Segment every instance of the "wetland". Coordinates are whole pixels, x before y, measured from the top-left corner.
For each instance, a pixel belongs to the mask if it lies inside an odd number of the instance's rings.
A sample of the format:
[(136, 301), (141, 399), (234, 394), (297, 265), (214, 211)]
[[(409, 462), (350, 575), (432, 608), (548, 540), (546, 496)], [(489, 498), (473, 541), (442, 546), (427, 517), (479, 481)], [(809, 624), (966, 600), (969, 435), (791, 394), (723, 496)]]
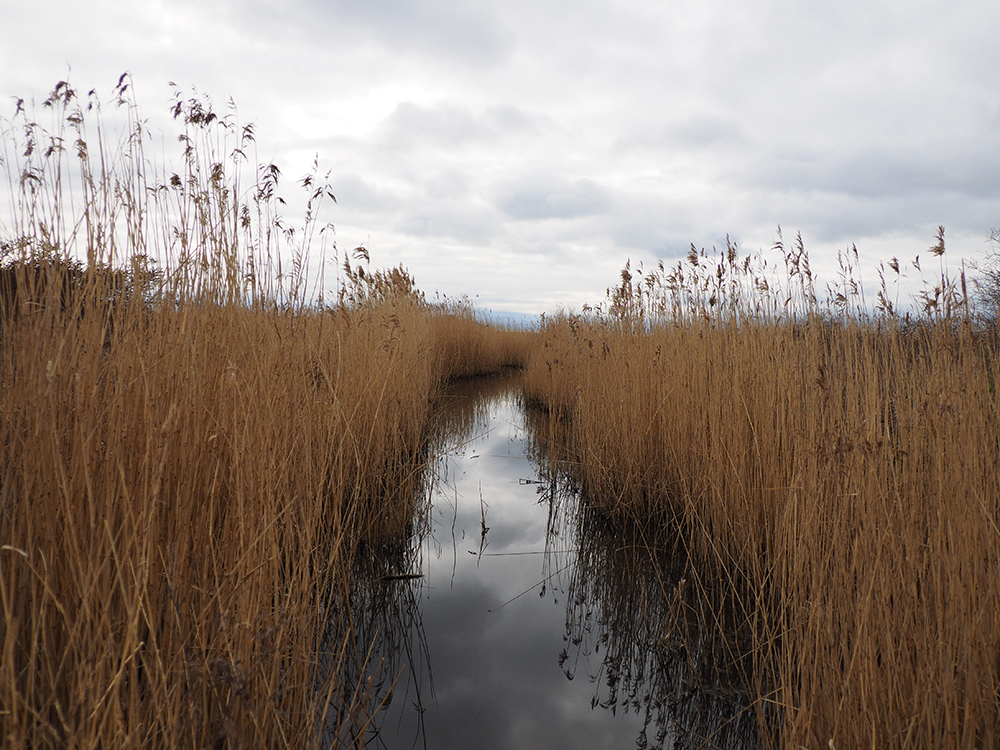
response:
[[(391, 570), (359, 581), (367, 608), (365, 630), (371, 630), (382, 669), (394, 669), (399, 676), (368, 739), (371, 746), (390, 748), (502, 748), (757, 747), (756, 720), (746, 688), (735, 672), (715, 668), (726, 652), (706, 652), (709, 640), (695, 633), (711, 625), (687, 617), (686, 639), (680, 629), (667, 636), (663, 621), (691, 602), (668, 599), (691, 570), (679, 540), (656, 550), (616, 528), (589, 509), (576, 488), (571, 466), (558, 458), (551, 441), (565, 438), (540, 410), (525, 405), (520, 373), (457, 381), (438, 398), (433, 412), (435, 459), (423, 520), (409, 547)], [(715, 643), (732, 643), (723, 635)]]
[(365, 246), (346, 253), (329, 244), (336, 279), (310, 278), (309, 243), (325, 241), (317, 209), (334, 194), (316, 172), (300, 180), (308, 209), (298, 232), (282, 219), (276, 166), (246, 164), (253, 129), (237, 129), (195, 97), (172, 105), (183, 148), (177, 166), (161, 163), (121, 79), (115, 95), (130, 126), (118, 144), (64, 81), (45, 100), (51, 131), (19, 105), (13, 123), (1, 122), (11, 221), (0, 237), (0, 725), (3, 747), (239, 748), (662, 747), (994, 747), (1000, 744), (1000, 341), (996, 320), (971, 305), (965, 273), (949, 273), (942, 227), (928, 253), (938, 267), (902, 314), (885, 279), (906, 270), (895, 257), (883, 269), (878, 307), (865, 306), (855, 249), (823, 293), (800, 237), (786, 245), (777, 231), (773, 263), (730, 242), (645, 269), (626, 262), (602, 305), (552, 314), (527, 331), (492, 323), (466, 299), (427, 298), (405, 267), (373, 268)]

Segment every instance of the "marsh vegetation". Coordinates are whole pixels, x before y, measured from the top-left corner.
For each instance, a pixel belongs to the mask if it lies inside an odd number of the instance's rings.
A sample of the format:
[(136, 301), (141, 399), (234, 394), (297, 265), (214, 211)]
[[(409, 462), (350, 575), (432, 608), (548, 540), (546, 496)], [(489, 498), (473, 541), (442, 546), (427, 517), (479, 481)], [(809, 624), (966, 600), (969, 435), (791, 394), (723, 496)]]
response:
[[(1000, 504), (997, 330), (991, 322), (976, 321), (966, 298), (966, 279), (948, 275), (942, 229), (930, 253), (941, 272), (923, 289), (916, 313), (900, 314), (883, 285), (875, 311), (859, 302), (860, 284), (847, 272), (820, 302), (801, 242), (775, 248), (784, 262), (783, 277), (769, 276), (761, 260), (730, 247), (717, 254), (694, 251), (679, 265), (642, 274), (626, 267), (603, 315), (558, 318), (546, 324), (527, 370), (529, 396), (569, 424), (571, 458), (582, 491), (604, 516), (649, 528), (661, 522), (677, 528), (693, 564), (687, 583), (737, 638), (725, 650), (742, 658), (736, 664), (751, 691), (763, 742), (774, 746), (990, 746), (998, 742), (998, 572)], [(684, 627), (673, 611), (663, 622), (665, 639)], [(662, 593), (683, 603), (682, 588)]]
[[(365, 670), (369, 644), (355, 642), (347, 585), (362, 547), (406, 539), (423, 486), (430, 399), (448, 378), (519, 364), (527, 334), (490, 329), (461, 303), (429, 305), (404, 271), (368, 272), (360, 249), (341, 265), (339, 297), (324, 305), (307, 304), (304, 269), (318, 202), (330, 196), (306, 177), (310, 213), (297, 234), (287, 230), (277, 214), (276, 169), (265, 167), (249, 189), (237, 181), (252, 135), (195, 100), (177, 102), (184, 158), (176, 173), (148, 162), (143, 148), (148, 136), (137, 119), (122, 144), (86, 142), (87, 106), (63, 83), (45, 103), (60, 130), (45, 131), (22, 113), (4, 134), (13, 226), (4, 237), (0, 334), (0, 442), (4, 451), (0, 496), (0, 600), (2, 604), (0, 706), (5, 747), (310, 746), (324, 726), (344, 737), (360, 734), (378, 706), (370, 700), (371, 685), (346, 679)], [(216, 150), (227, 136), (241, 139), (231, 155)], [(279, 251), (300, 260), (279, 272)]]
[[(565, 579), (567, 644), (604, 650), (595, 706), (641, 710), (651, 746), (679, 739), (661, 728), (688, 720), (687, 745), (990, 747), (1000, 743), (1000, 427), (997, 328), (972, 308), (964, 274), (949, 271), (942, 229), (924, 264), (934, 272), (912, 307), (902, 310), (890, 280), (904, 263), (891, 259), (875, 300), (862, 301), (854, 251), (843, 255), (841, 277), (819, 291), (801, 240), (775, 243), (780, 273), (732, 245), (647, 271), (626, 266), (603, 308), (551, 317), (530, 332), (484, 324), (463, 300), (428, 301), (404, 268), (371, 271), (365, 248), (341, 252), (317, 211), (334, 196), (317, 170), (303, 178), (305, 217), (294, 231), (281, 215), (280, 169), (252, 160), (254, 132), (200, 99), (177, 96), (173, 110), (182, 148), (176, 168), (155, 161), (123, 76), (114, 95), (129, 127), (117, 141), (100, 128), (99, 104), (61, 82), (42, 106), (53, 125), (43, 129), (21, 105), (3, 129), (3, 161), (10, 198), (0, 260), (0, 717), (5, 747), (360, 747), (372, 742), (405, 665), (419, 661), (412, 620), (435, 456), (478, 412), (442, 406), (448, 384), (459, 378), (521, 367), (526, 438), (550, 512), (573, 520), (575, 559)], [(571, 647), (552, 663), (573, 663)]]

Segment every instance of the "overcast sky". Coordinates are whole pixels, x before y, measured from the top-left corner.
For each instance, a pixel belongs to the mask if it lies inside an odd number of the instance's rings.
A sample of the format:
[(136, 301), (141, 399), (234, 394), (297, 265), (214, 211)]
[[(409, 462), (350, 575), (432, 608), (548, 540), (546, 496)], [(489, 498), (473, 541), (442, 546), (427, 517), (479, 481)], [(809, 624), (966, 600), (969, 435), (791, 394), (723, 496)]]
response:
[(274, 159), (289, 178), (301, 176), (317, 152), (339, 202), (325, 211), (342, 249), (365, 243), (375, 266), (407, 265), (424, 291), (474, 297), (490, 308), (534, 313), (601, 301), (625, 260), (676, 259), (693, 243), (711, 248), (729, 235), (747, 252), (771, 246), (779, 223), (787, 239), (800, 230), (815, 268), (827, 282), (834, 279), (837, 251), (856, 243), (871, 286), (876, 262), (924, 254), (943, 223), (951, 262), (983, 255), (991, 228), (1000, 224), (1000, 4), (993, 0), (756, 0), (682, 0), (673, 2), (404, 0), (250, 0), (243, 2), (0, 1), (5, 42), (0, 47), (0, 113), (13, 114), (12, 96), (41, 99), (70, 70), (77, 89), (97, 88), (107, 99), (121, 72), (130, 71), (143, 115), (164, 114), (171, 98), (168, 80), (209, 93), (222, 106), (232, 96), (243, 120), (256, 122), (261, 158)]

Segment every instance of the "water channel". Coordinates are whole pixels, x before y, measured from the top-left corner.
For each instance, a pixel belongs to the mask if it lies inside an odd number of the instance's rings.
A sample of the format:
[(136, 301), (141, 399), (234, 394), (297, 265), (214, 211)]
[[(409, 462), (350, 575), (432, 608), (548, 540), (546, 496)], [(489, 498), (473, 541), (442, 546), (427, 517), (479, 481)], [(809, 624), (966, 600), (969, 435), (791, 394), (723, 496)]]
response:
[(411, 544), (369, 581), (356, 602), (362, 638), (373, 638), (377, 645), (371, 661), (382, 671), (377, 696), (384, 705), (367, 731), (364, 746), (400, 750), (580, 748), (756, 747), (756, 720), (744, 694), (719, 668), (704, 669), (721, 647), (706, 628), (686, 628), (683, 640), (664, 634), (664, 621), (676, 614), (678, 601), (663, 593), (683, 591), (686, 566), (672, 549), (661, 558), (637, 552), (624, 533), (581, 505), (570, 475), (546, 446), (546, 417), (523, 408), (515, 377), (460, 384), (449, 390), (438, 409), (435, 434), (436, 470), (428, 488), (428, 502)]

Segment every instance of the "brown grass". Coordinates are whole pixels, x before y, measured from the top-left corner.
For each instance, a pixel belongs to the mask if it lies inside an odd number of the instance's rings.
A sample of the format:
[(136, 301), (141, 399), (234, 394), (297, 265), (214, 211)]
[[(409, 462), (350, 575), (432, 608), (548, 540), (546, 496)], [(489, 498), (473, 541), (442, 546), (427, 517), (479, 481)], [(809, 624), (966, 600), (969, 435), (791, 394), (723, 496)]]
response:
[[(628, 267), (605, 315), (554, 320), (543, 331), (545, 346), (534, 353), (527, 376), (529, 397), (562, 410), (570, 424), (579, 478), (590, 501), (611, 518), (673, 518), (684, 530), (720, 607), (734, 607), (753, 638), (753, 663), (743, 676), (754, 688), (765, 743), (785, 747), (991, 747), (1000, 742), (1000, 527), (1000, 413), (996, 387), (1000, 366), (996, 329), (976, 323), (947, 272), (922, 298), (924, 315), (910, 319), (884, 307), (875, 317), (852, 305), (851, 278), (842, 279), (823, 307), (802, 271), (803, 254), (780, 293), (730, 248), (719, 259), (693, 254), (684, 266), (635, 278)], [(794, 290), (801, 305), (787, 305), (788, 289)]]
[[(177, 111), (186, 131), (183, 177), (157, 176), (138, 148), (146, 137), (139, 125), (118, 152), (84, 143), (84, 116), (71, 89), (62, 83), (48, 100), (60, 124), (79, 139), (74, 163), (82, 184), (68, 185), (70, 156), (45, 144), (72, 142), (62, 130), (56, 139), (26, 120), (3, 134), (15, 226), (4, 240), (0, 285), (0, 446), (0, 723), (5, 747), (304, 747), (365, 742), (366, 729), (394, 675), (370, 660), (369, 647), (354, 631), (352, 570), (362, 549), (406, 539), (418, 508), (427, 460), (428, 405), (444, 381), (521, 362), (527, 341), (474, 321), (471, 314), (430, 307), (400, 269), (373, 275), (347, 263), (335, 306), (309, 302), (308, 241), (316, 224), (313, 201), (300, 234), (288, 233), (275, 215), (275, 167), (245, 191), (210, 148), (220, 121), (194, 99)], [(277, 268), (282, 253), (295, 259), (290, 270)], [(311, 202), (325, 194), (307, 181)], [(73, 214), (68, 194), (83, 201)]]
[[(404, 269), (369, 272), (364, 248), (342, 259), (316, 212), (330, 192), (316, 172), (301, 181), (308, 199), (304, 226), (293, 233), (278, 213), (278, 169), (270, 164), (244, 179), (254, 133), (195, 98), (175, 102), (184, 151), (177, 172), (150, 164), (142, 147), (149, 139), (128, 100), (124, 77), (116, 90), (132, 129), (119, 148), (86, 138), (88, 115), (65, 83), (46, 100), (58, 129), (50, 135), (21, 112), (3, 133), (12, 225), (0, 249), (0, 649), (0, 727), (8, 747), (294, 747), (332, 744), (361, 746), (396, 667), (373, 661), (370, 641), (358, 635), (353, 574), (365, 552), (412, 534), (434, 426), (428, 408), (444, 382), (529, 361), (525, 395), (548, 408), (538, 431), (568, 424), (567, 451), (593, 511), (653, 549), (666, 542), (654, 523), (679, 529), (695, 570), (686, 599), (670, 576), (661, 584), (663, 629), (648, 639), (675, 644), (683, 607), (699, 607), (698, 621), (728, 623), (704, 642), (739, 655), (740, 685), (748, 686), (764, 743), (786, 747), (990, 747), (1000, 743), (1000, 418), (997, 328), (974, 319), (963, 280), (947, 274), (942, 230), (931, 252), (943, 269), (918, 297), (919, 313), (902, 316), (884, 281), (873, 314), (861, 299), (854, 253), (821, 304), (801, 241), (781, 249), (786, 275), (778, 280), (733, 247), (648, 273), (626, 267), (605, 311), (548, 320), (539, 337), (484, 326), (464, 305), (428, 305)], [(623, 599), (609, 617), (635, 612), (596, 541), (583, 568)], [(314, 239), (339, 270), (332, 295), (308, 264)], [(227, 137), (238, 141), (228, 154), (217, 151)]]

